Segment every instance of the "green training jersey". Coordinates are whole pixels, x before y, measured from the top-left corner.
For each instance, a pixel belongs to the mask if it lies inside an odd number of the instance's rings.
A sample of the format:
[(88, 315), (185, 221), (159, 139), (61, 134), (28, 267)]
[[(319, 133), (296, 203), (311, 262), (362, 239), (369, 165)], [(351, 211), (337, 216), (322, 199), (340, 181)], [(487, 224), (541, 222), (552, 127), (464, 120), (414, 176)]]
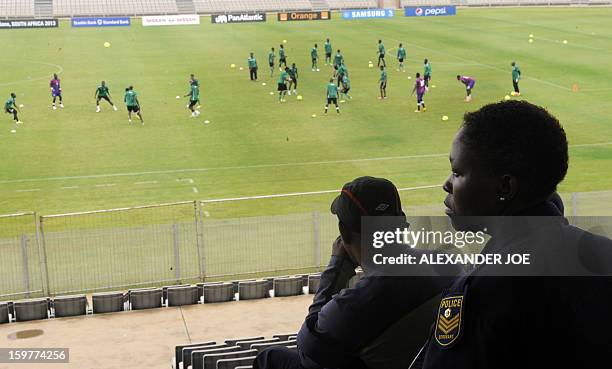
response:
[(401, 59), (405, 59), (406, 55), (406, 51), (404, 47), (400, 47), (398, 50), (397, 57)]
[(383, 43), (379, 43), (378, 48), (379, 55), (380, 54), (385, 54), (385, 48)]
[(424, 74), (430, 76), (431, 76), (432, 71), (430, 63), (426, 63), (424, 66)]
[(280, 75), (278, 83), (280, 84), (284, 84), (286, 82), (288, 75), (288, 73), (287, 72), (283, 70)]
[(342, 83), (345, 88), (346, 89), (350, 88), (350, 81), (347, 75), (344, 75), (343, 80), (342, 78)]
[(279, 57), (280, 59), (284, 59), (285, 57), (285, 52), (284, 48), (280, 48), (279, 51)]
[(98, 86), (97, 89), (97, 93), (98, 97), (107, 97), (109, 93), (109, 90), (107, 86)]
[(335, 83), (329, 83), (327, 86), (327, 97), (330, 98), (337, 98), (338, 96), (338, 89)]
[(380, 82), (386, 82), (387, 78), (387, 74), (386, 70), (382, 70), (380, 77)]
[(334, 59), (334, 63), (335, 65), (339, 65), (342, 64), (343, 60), (343, 58), (342, 54), (339, 53), (335, 55)]
[(135, 106), (137, 105), (136, 100), (137, 94), (134, 90), (130, 90), (125, 93), (124, 100), (126, 104), (126, 106)]
[(337, 73), (340, 74), (348, 75), (348, 71), (345, 66), (346, 65), (342, 64), (338, 67), (338, 69)]
[(298, 75), (298, 71), (297, 67), (291, 67), (289, 70), (289, 74), (292, 79), (297, 79)]
[(257, 67), (257, 63), (255, 58), (253, 57), (249, 57), (248, 60), (248, 64), (249, 68), (255, 68)]
[(270, 51), (268, 57), (269, 63), (273, 63), (275, 59), (275, 53), (272, 51)]
[(325, 51), (327, 54), (331, 54), (332, 52), (332, 46), (330, 42), (326, 42), (325, 45)]
[(16, 103), (15, 100), (15, 98), (11, 97), (6, 101), (5, 106), (6, 107), (4, 108), (9, 109), (13, 108)]
[(191, 88), (190, 93), (191, 97), (190, 100), (193, 101), (199, 101), (199, 87), (196, 85), (192, 85)]
[(521, 73), (520, 68), (516, 64), (512, 69), (512, 76), (513, 80), (517, 80), (520, 79)]
[(315, 48), (313, 47), (311, 51), (311, 58), (313, 59), (317, 59), (318, 57), (318, 53), (317, 48)]

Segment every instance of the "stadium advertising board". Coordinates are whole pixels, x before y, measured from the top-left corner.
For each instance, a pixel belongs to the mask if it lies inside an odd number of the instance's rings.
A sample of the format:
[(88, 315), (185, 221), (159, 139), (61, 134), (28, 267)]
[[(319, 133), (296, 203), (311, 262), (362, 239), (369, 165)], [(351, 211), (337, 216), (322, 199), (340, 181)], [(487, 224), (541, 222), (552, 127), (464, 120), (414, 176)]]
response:
[(456, 6), (422, 6), (418, 7), (405, 7), (405, 16), (409, 17), (414, 16), (420, 17), (421, 16), (447, 16), (456, 15)]
[(214, 24), (237, 23), (252, 22), (266, 22), (266, 13), (233, 13), (229, 14), (211, 15), (211, 22)]
[(395, 13), (393, 9), (357, 9), (355, 10), (346, 10), (342, 12), (342, 18), (347, 20), (356, 19), (381, 18), (388, 18), (393, 17)]
[(58, 19), (23, 19), (15, 19), (11, 20), (0, 20), (0, 29), (40, 28), (56, 28), (60, 25)]
[(278, 22), (291, 21), (301, 21), (324, 20), (331, 20), (331, 12), (327, 11), (312, 11), (308, 12), (298, 12), (278, 13)]
[(72, 27), (105, 27), (126, 26), (131, 26), (131, 21), (129, 17), (110, 17), (108, 18), (92, 17), (90, 18), (72, 18)]
[(171, 15), (149, 16), (142, 16), (142, 26), (160, 26), (183, 25), (196, 25), (200, 24), (200, 16), (196, 14), (189, 14), (185, 15)]

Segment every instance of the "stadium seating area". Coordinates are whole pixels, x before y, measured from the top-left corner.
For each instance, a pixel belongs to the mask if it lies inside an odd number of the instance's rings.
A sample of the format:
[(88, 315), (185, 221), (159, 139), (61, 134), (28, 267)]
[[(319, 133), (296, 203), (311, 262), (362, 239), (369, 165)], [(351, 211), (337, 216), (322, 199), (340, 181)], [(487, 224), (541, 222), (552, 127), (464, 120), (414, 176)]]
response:
[[(83, 16), (111, 16), (126, 15), (131, 16), (161, 14), (175, 14), (195, 11), (201, 14), (209, 14), (233, 12), (264, 11), (286, 11), (324, 9), (341, 9), (374, 8), (378, 7), (378, 0), (220, 0), (178, 0), (182, 6), (177, 6), (177, 0), (53, 0), (53, 16), (60, 17)], [(611, 4), (612, 0), (449, 0), (429, 0), (424, 2), (419, 0), (401, 0), (401, 7), (429, 5), (486, 6), (564, 5), (588, 5)], [(0, 4), (0, 18), (32, 18), (36, 16), (34, 0), (2, 0)]]
[(219, 13), (230, 12), (253, 11), (279, 11), (302, 10), (309, 10), (313, 9), (313, 5), (310, 0), (297, 0), (293, 1), (275, 0), (194, 0), (197, 13)]
[[(195, 285), (180, 285), (133, 289), (126, 292), (114, 292), (94, 293), (91, 298), (91, 308), (86, 295), (64, 296), (49, 298), (40, 298), (7, 302), (0, 302), (0, 324), (5, 323), (83, 315), (189, 305), (226, 302), (237, 300), (246, 300), (272, 297), (295, 296), (307, 293), (314, 294), (318, 287), (320, 273), (313, 274), (268, 278), (257, 280), (253, 279), (228, 282), (217, 282), (199, 283)], [(360, 269), (349, 282), (347, 287), (352, 287), (357, 281), (363, 277), (363, 273)]]
[(371, 8), (377, 8), (379, 3), (375, 0), (327, 0), (328, 4), (331, 9), (350, 9)]
[[(596, 0), (449, 0), (451, 1), (443, 0), (429, 0), (424, 3), (428, 5), (447, 5), (449, 4), (459, 6), (528, 6), (533, 5), (533, 6), (564, 5), (591, 5), (610, 4), (610, 1)], [(422, 6), (424, 2), (417, 0), (401, 0), (401, 7), (414, 6)]]
[(278, 334), (266, 339), (262, 336), (226, 339), (223, 343), (219, 343), (211, 341), (175, 346), (175, 357), (173, 358), (172, 367), (176, 369), (186, 369), (190, 368), (195, 369), (248, 369), (252, 368), (252, 363), (258, 353), (266, 348), (276, 346), (285, 346), (292, 349), (296, 348), (296, 333), (292, 334)]
[(34, 0), (4, 0), (0, 2), (0, 18), (30, 18), (34, 17)]
[(78, 16), (127, 15), (169, 14), (178, 14), (178, 9), (175, 0), (54, 0), (54, 15), (60, 17)]

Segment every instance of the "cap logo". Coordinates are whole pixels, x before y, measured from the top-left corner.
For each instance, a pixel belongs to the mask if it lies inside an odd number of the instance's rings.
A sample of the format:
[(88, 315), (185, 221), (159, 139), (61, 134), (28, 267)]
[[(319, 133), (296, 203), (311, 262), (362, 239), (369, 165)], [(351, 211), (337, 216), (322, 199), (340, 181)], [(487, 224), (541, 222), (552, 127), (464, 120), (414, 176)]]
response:
[(385, 203), (382, 203), (378, 205), (375, 209), (377, 211), (384, 211), (389, 208), (389, 205)]

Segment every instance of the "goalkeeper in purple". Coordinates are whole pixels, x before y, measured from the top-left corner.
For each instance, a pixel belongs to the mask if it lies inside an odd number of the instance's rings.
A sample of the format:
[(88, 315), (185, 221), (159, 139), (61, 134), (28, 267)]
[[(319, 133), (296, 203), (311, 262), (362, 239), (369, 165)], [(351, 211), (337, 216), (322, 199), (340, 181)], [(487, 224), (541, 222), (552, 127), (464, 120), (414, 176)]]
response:
[(50, 86), (53, 100), (52, 101), (52, 106), (53, 110), (56, 110), (56, 99), (59, 98), (59, 104), (60, 108), (64, 108), (64, 106), (62, 101), (62, 97), (60, 83), (60, 79), (59, 79), (57, 74), (53, 74), (53, 78), (50, 82)]
[(415, 110), (415, 114), (421, 112), (421, 107), (423, 112), (427, 111), (426, 110), (426, 109), (423, 98), (425, 93), (427, 90), (427, 88), (425, 84), (425, 80), (421, 77), (420, 73), (416, 72), (416, 80), (412, 93), (413, 95), (416, 90), (417, 98), (417, 110)]
[(465, 76), (457, 75), (457, 80), (466, 85), (466, 97), (464, 101), (467, 102), (471, 101), (472, 98), (471, 93), (475, 84), (475, 79), (471, 77), (467, 76)]

